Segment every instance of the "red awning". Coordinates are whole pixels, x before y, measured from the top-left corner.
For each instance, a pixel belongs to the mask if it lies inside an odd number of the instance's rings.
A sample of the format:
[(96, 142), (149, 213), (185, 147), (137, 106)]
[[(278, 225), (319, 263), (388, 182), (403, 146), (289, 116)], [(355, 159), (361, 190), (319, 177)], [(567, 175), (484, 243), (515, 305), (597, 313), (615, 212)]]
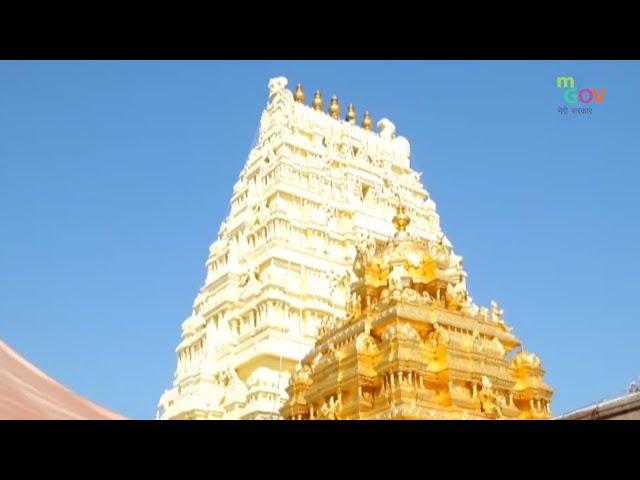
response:
[(0, 419), (32, 419), (89, 420), (126, 419), (121, 416), (93, 403), (68, 389), (44, 373), (22, 357), (0, 339)]

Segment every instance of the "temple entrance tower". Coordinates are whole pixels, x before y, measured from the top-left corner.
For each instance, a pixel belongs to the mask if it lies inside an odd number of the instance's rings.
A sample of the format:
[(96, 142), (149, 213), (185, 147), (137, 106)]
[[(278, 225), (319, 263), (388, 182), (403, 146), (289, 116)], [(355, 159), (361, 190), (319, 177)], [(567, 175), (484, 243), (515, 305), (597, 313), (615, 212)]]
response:
[(425, 241), (440, 241), (450, 249), (451, 245), (441, 231), (435, 205), (422, 185), (419, 173), (410, 168), (410, 146), (388, 119), (379, 120), (376, 132), (371, 115), (365, 112), (359, 125), (354, 105), (343, 109), (335, 96), (327, 104), (317, 91), (308, 105), (301, 85), (293, 93), (287, 89), (287, 79), (280, 77), (269, 80), (269, 99), (260, 121), (259, 138), (233, 188), (230, 210), (208, 254), (205, 283), (195, 298), (191, 314), (182, 325), (182, 337), (177, 349), (177, 364), (173, 387), (162, 395), (158, 408), (158, 419), (238, 419), (279, 418), (291, 372), (314, 345), (319, 329), (326, 328), (346, 316), (352, 280), (352, 265), (359, 245), (372, 251), (389, 240), (395, 231), (389, 220), (400, 201), (412, 220), (406, 231)]

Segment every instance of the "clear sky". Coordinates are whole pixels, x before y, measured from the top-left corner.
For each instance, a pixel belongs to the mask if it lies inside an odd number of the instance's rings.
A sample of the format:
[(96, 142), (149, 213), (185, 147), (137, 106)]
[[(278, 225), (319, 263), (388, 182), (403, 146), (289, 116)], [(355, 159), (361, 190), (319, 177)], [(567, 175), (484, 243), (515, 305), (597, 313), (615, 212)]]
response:
[[(305, 85), (308, 95), (319, 88), (326, 98), (335, 93), (344, 105), (353, 101), (359, 114), (368, 109), (376, 119), (387, 116), (412, 143), (412, 166), (423, 173), (423, 183), (436, 202), (443, 229), (465, 261), (470, 292), (477, 303), (486, 305), (495, 298), (505, 310), (505, 318), (528, 348), (540, 356), (555, 394), (552, 408), (555, 415), (621, 393), (640, 375), (639, 253), (638, 184), (640, 172), (640, 62), (455, 62), (270, 62), (172, 62), (96, 61), (92, 62), (0, 62), (0, 337), (40, 368), (87, 398), (133, 418), (154, 418), (158, 397), (172, 382), (181, 322), (190, 314), (192, 302), (204, 280), (207, 251), (229, 209), (230, 194), (256, 136), (260, 114), (267, 102), (269, 78), (282, 75)], [(573, 75), (579, 88), (606, 88), (605, 100), (589, 115), (559, 114), (558, 107), (564, 104), (554, 81), (557, 75)]]

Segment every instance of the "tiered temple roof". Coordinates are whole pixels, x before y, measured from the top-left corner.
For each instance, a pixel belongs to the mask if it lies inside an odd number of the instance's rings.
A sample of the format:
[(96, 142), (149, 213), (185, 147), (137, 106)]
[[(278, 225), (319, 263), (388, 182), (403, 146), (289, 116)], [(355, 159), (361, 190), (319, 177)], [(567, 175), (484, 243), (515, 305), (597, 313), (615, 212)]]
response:
[(491, 309), (477, 307), (469, 297), (460, 261), (442, 241), (426, 241), (408, 234), (406, 230), (410, 220), (401, 205), (393, 221), (397, 231), (391, 240), (374, 251), (373, 245), (361, 244), (354, 262), (350, 299), (345, 317), (324, 326), (314, 347), (297, 368), (288, 387), (289, 400), (282, 409), (283, 417), (293, 419), (544, 419), (551, 417), (550, 404), (552, 390), (543, 380), (544, 371), (537, 356), (522, 349), (519, 341), (504, 322), (502, 312), (494, 301)]

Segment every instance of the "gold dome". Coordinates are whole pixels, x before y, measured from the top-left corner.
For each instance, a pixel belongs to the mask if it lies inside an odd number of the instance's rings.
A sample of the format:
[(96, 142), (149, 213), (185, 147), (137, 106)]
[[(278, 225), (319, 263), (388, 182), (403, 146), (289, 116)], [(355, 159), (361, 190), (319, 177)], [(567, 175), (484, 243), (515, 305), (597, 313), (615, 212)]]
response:
[(333, 95), (330, 101), (330, 106), (328, 111), (332, 118), (338, 119), (340, 115), (340, 108), (337, 96)]
[(524, 349), (517, 354), (516, 354), (512, 360), (512, 364), (516, 367), (526, 366), (532, 368), (538, 368), (541, 366), (541, 362), (538, 356), (531, 352), (524, 350)]
[(303, 87), (301, 83), (298, 83), (294, 94), (294, 100), (299, 103), (304, 103), (305, 101), (305, 96)]
[(361, 126), (366, 130), (372, 130), (373, 123), (372, 118), (369, 112), (365, 112), (363, 118)]
[(319, 90), (317, 91), (316, 91), (313, 97), (312, 104), (313, 109), (315, 110), (319, 110), (319, 111), (323, 110), (323, 100), (321, 92)]
[(351, 124), (355, 124), (356, 120), (356, 115), (355, 108), (353, 104), (349, 104), (348, 106), (347, 113), (345, 119), (347, 121)]
[(391, 290), (395, 289), (391, 285), (392, 278), (401, 279), (403, 283), (412, 284), (421, 293), (428, 288), (435, 295), (434, 286), (428, 286), (435, 279), (437, 266), (435, 261), (430, 256), (428, 242), (411, 236), (406, 232), (406, 228), (411, 220), (401, 205), (397, 207), (396, 214), (392, 220), (396, 229), (396, 234), (383, 246), (377, 248), (375, 253), (367, 258), (366, 262), (356, 259), (353, 270), (357, 277), (364, 279), (365, 284), (374, 289), (387, 287)]

